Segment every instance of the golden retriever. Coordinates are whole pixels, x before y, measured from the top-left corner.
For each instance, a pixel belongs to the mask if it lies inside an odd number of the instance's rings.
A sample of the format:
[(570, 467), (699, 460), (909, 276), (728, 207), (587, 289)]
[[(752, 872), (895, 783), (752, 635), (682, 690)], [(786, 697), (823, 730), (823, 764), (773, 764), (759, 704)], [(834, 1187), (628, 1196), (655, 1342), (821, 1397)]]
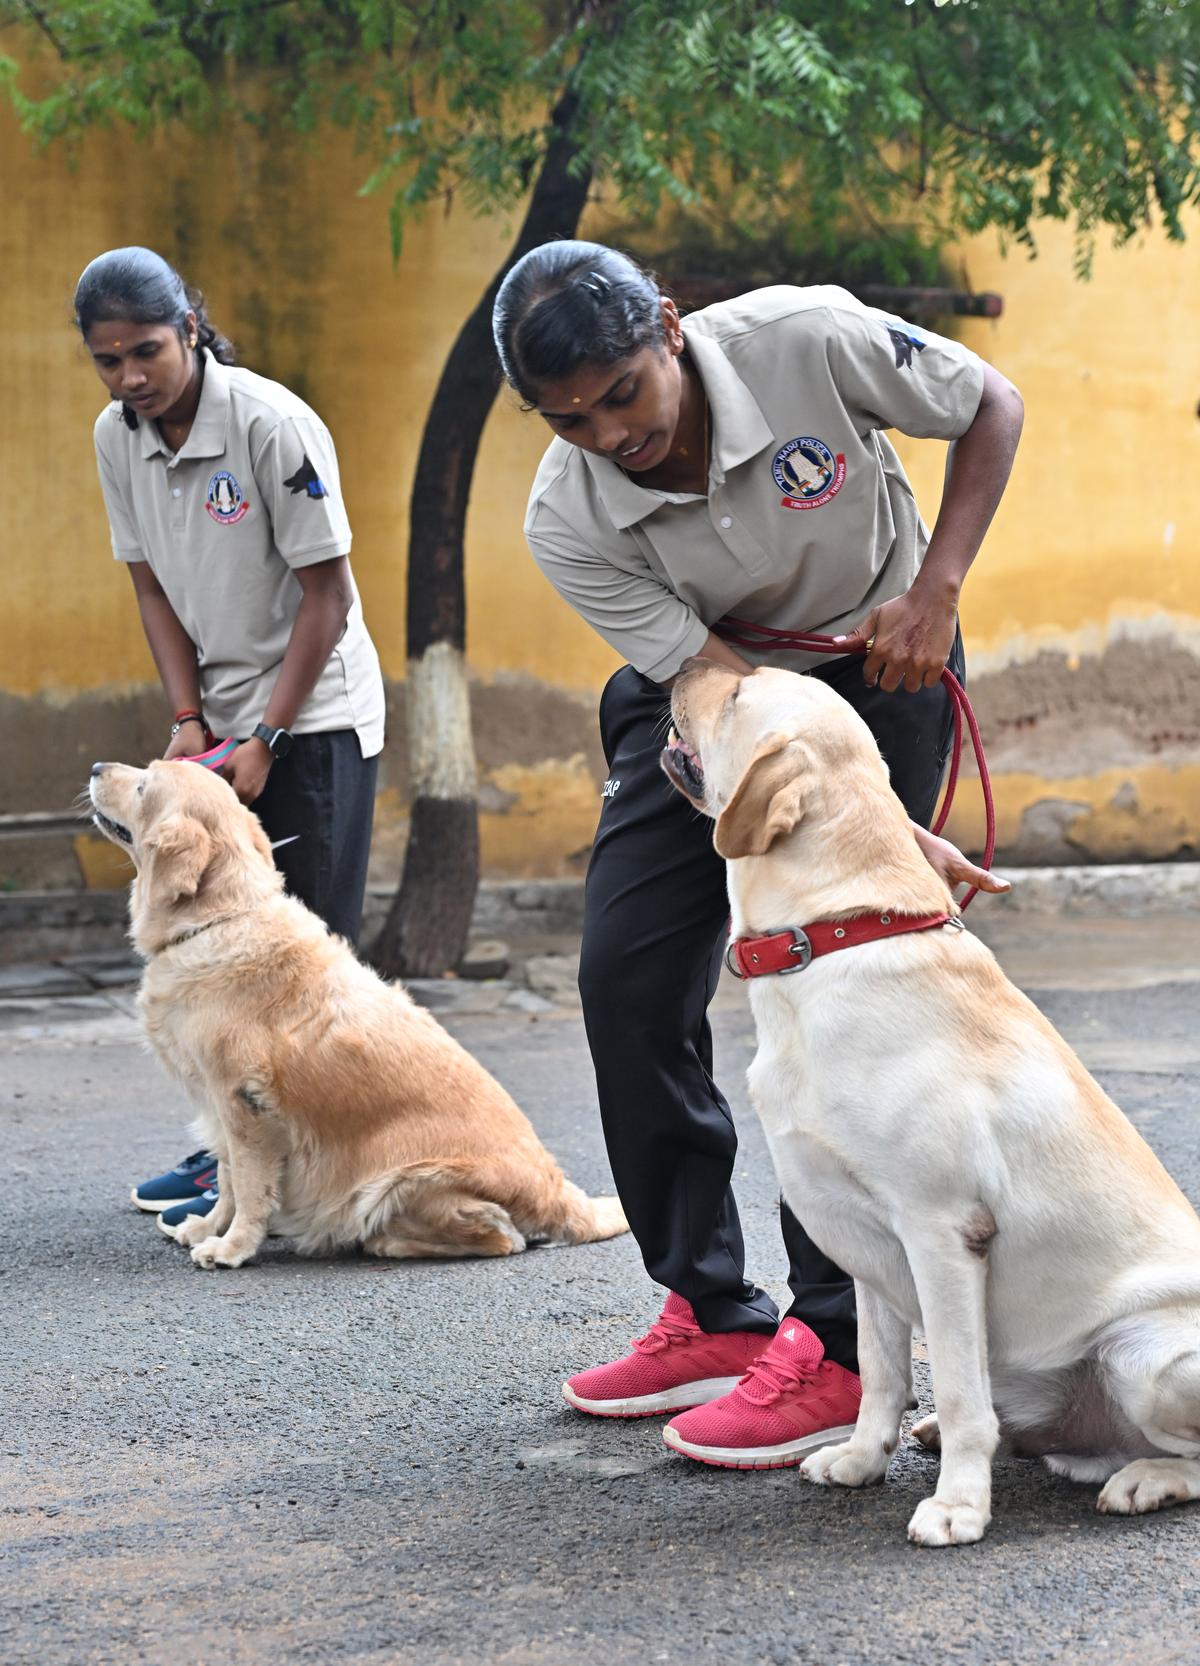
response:
[(385, 983), (310, 911), (285, 894), (262, 826), (221, 778), (186, 761), (157, 762), (143, 770), (113, 763), (94, 765), (89, 788), (98, 828), (132, 854), (131, 939), (146, 961), (138, 1002), (145, 1033), (162, 1063), (199, 1102), (201, 1135), (218, 1157), (219, 1201), (208, 1216), (185, 1219), (175, 1235), (201, 1267), (237, 1267), (255, 1255), (268, 1231), (293, 1239), (302, 1254), (359, 1244), (372, 1255), (399, 1257), (500, 1256), (524, 1249), (528, 1240), (581, 1244), (628, 1230), (616, 1198), (588, 1198), (564, 1176), (506, 1091), (401, 987)]
[[(942, 1454), (936, 1493), (920, 1503), (908, 1527), (911, 1540), (929, 1546), (979, 1540), (990, 1519), (991, 1463), (1001, 1431), (1019, 1454), (1042, 1456), (1054, 1474), (1100, 1483), (1099, 1510), (1135, 1515), (1200, 1497), (1200, 1219), (1152, 1152), (1034, 1005), (1009, 982), (986, 947), (957, 922), (825, 954), (794, 975), (756, 977), (748, 983), (759, 1047), (748, 1078), (787, 1200), (820, 1247), (855, 1276), (864, 1398), (853, 1437), (809, 1455), (801, 1470), (814, 1483), (859, 1486), (884, 1479), (910, 1393), (912, 1327), (925, 1330), (937, 1413), (917, 1434)], [(747, 676), (693, 660), (673, 687), (674, 736), (662, 758), (668, 777), (715, 821), (715, 847), (727, 860), (734, 938), (858, 916), (957, 914), (949, 891), (920, 854), (869, 729), (849, 705), (819, 680), (764, 667)]]

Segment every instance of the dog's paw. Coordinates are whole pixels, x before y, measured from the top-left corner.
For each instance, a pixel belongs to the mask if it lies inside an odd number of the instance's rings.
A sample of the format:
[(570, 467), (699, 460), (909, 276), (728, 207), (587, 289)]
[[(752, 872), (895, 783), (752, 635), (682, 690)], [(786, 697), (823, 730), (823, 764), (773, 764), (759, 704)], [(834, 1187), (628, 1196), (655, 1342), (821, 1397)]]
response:
[(1200, 1461), (1185, 1459), (1158, 1458), (1137, 1460), (1126, 1465), (1111, 1477), (1098, 1496), (1096, 1507), (1099, 1512), (1130, 1515), (1153, 1512), (1200, 1497)]
[(208, 1239), (211, 1235), (212, 1223), (206, 1216), (193, 1215), (185, 1217), (173, 1233), (175, 1242), (186, 1247), (192, 1247)]
[(934, 1496), (921, 1501), (908, 1525), (908, 1537), (913, 1543), (927, 1547), (935, 1547), (976, 1542), (982, 1538), (990, 1520), (990, 1513), (987, 1508), (968, 1503), (947, 1503)]
[(192, 1248), (191, 1259), (196, 1265), (210, 1270), (218, 1267), (237, 1268), (252, 1257), (254, 1251), (252, 1247), (239, 1247), (227, 1238), (214, 1236), (203, 1240)]
[(881, 1449), (856, 1449), (852, 1441), (822, 1448), (807, 1457), (800, 1466), (801, 1473), (806, 1479), (819, 1485), (836, 1485), (854, 1488), (874, 1484), (882, 1480), (888, 1467), (889, 1455)]
[(939, 1422), (936, 1414), (931, 1414), (913, 1423), (910, 1432), (913, 1438), (929, 1451), (940, 1452), (941, 1440)]

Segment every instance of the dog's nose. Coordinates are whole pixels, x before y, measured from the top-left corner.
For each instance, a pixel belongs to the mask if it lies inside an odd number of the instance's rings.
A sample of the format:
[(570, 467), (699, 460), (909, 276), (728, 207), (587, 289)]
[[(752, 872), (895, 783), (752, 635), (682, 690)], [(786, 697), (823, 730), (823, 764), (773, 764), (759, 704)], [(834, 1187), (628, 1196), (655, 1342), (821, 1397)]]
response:
[(102, 773), (106, 769), (107, 764), (103, 762), (94, 762), (91, 768), (90, 775), (94, 777)]

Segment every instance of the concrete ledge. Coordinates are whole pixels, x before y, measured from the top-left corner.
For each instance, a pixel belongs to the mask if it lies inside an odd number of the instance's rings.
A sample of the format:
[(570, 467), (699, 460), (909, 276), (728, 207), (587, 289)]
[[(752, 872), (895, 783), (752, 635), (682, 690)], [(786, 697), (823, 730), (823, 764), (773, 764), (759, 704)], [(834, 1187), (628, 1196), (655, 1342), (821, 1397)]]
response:
[[(1133, 918), (1200, 910), (1200, 862), (1038, 868), (1005, 868), (1000, 870), (1014, 885), (1008, 898), (987, 900), (979, 905), (996, 914), (1061, 914)], [(48, 961), (121, 949), (125, 941), (126, 897), (124, 891), (60, 891), (0, 893), (0, 964)], [(578, 935), (582, 923), (583, 883), (581, 879), (486, 881), (479, 889), (473, 920), (473, 936), (503, 939), (517, 949)], [(364, 940), (368, 942), (381, 926), (393, 893), (390, 888), (373, 887), (368, 893), (364, 915)]]
[(1200, 910), (1200, 862), (1015, 868), (1001, 867), (996, 871), (1012, 882), (1013, 892), (1003, 899), (989, 899), (992, 909), (999, 912), (1133, 918)]

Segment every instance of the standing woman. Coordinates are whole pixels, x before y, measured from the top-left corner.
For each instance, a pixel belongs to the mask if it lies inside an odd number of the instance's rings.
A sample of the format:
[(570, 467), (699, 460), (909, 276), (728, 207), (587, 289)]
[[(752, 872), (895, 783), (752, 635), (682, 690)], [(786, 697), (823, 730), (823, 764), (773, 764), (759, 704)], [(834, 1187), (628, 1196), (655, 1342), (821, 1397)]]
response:
[[(115, 558), (128, 564), (146, 636), (173, 716), (162, 757), (196, 757), (227, 736), (238, 740), (221, 771), (273, 840), (288, 840), (275, 854), (287, 889), (353, 945), (359, 936), (379, 757), (384, 735), (384, 694), (378, 658), (367, 631), (348, 559), (351, 543), (331, 436), (316, 414), (287, 388), (234, 365), (233, 349), (207, 318), (202, 299), (159, 254), (136, 245), (103, 253), (83, 270), (74, 297), (76, 325), (113, 402), (98, 417), (93, 435)], [(216, 1158), (199, 1151), (168, 1173), (134, 1189), (133, 1200), (172, 1231), (185, 1213), (207, 1213), (216, 1201)]]
[[(853, 1426), (859, 1403), (853, 1282), (819, 1252), (785, 1205), (781, 1215), (793, 1301), (782, 1324), (770, 1296), (745, 1278), (742, 1234), (730, 1184), (737, 1135), (713, 1076), (707, 1009), (719, 976), (728, 910), (724, 865), (713, 849), (711, 825), (668, 785), (659, 768), (672, 680), (692, 654), (745, 670), (767, 661), (820, 677), (846, 698), (872, 728), (925, 855), (949, 881), (1005, 889), (928, 831), (952, 732), (951, 704), (938, 678), (946, 664), (963, 677), (957, 596), (1009, 476), (1023, 411), (1015, 388), (967, 349), (864, 306), (839, 287), (768, 287), (682, 318), (651, 277), (624, 255), (594, 243), (557, 241), (532, 250), (509, 273), (495, 302), (494, 334), (505, 378), (556, 433), (533, 483), (525, 529), (534, 558), (563, 597), (628, 661), (605, 686), (599, 716), (609, 775), (587, 880), (580, 986), (609, 1156), (622, 1202), (650, 1274), (670, 1292), (661, 1315), (626, 1358), (573, 1375), (562, 1392), (576, 1409), (608, 1417), (680, 1412), (664, 1430), (668, 1446), (700, 1461), (742, 1468), (787, 1465)], [(928, 534), (885, 428), (954, 442), (937, 526)], [(835, 634), (872, 648), (864, 660), (728, 647), (712, 627), (729, 614), (771, 627)]]

